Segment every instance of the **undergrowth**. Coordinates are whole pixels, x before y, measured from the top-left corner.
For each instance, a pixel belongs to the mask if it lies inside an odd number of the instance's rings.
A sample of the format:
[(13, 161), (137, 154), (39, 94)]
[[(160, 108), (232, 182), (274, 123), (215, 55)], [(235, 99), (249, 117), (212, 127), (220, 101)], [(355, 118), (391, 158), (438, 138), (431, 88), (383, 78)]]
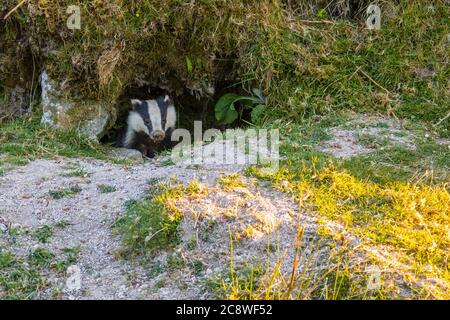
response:
[[(114, 102), (129, 88), (138, 87), (144, 83), (156, 87), (163, 84), (177, 97), (187, 92), (205, 95), (211, 86), (217, 85), (216, 98), (227, 91), (241, 93), (242, 89), (262, 88), (267, 100), (267, 107), (259, 113), (255, 122), (270, 123), (277, 119), (300, 121), (307, 117), (339, 110), (376, 111), (433, 124), (442, 135), (449, 136), (450, 118), (445, 118), (449, 111), (448, 25), (449, 7), (445, 0), (425, 1), (420, 0), (378, 1), (382, 11), (381, 31), (368, 30), (365, 24), (365, 10), (370, 1), (363, 1), (351, 12), (344, 11), (349, 1), (327, 1), (295, 2), (278, 0), (250, 1), (237, 0), (184, 2), (176, 0), (137, 1), (80, 2), (82, 30), (69, 30), (66, 26), (66, 9), (73, 1), (60, 0), (55, 1), (41, 1), (21, 6), (0, 28), (4, 67), (0, 80), (5, 87), (12, 87), (25, 62), (17, 58), (17, 43), (22, 43), (23, 58), (33, 55), (38, 62), (45, 55), (45, 68), (54, 79), (68, 80), (64, 92), (69, 95)], [(8, 0), (0, 11), (5, 13), (17, 3)], [(51, 40), (54, 47), (37, 51)]]

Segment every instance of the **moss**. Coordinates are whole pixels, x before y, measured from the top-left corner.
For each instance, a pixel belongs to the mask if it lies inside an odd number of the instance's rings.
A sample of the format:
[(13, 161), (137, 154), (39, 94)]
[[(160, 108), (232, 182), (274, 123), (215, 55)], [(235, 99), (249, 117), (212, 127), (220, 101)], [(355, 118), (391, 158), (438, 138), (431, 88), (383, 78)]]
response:
[[(128, 88), (138, 87), (143, 83), (153, 87), (166, 86), (176, 96), (214, 84), (219, 89), (230, 84), (238, 84), (228, 90), (236, 91), (261, 86), (268, 97), (269, 105), (260, 121), (272, 121), (276, 118), (292, 119), (344, 109), (373, 110), (396, 113), (400, 116), (436, 123), (445, 116), (449, 71), (445, 68), (448, 27), (446, 20), (450, 10), (444, 1), (418, 1), (381, 2), (382, 14), (382, 29), (378, 33), (367, 30), (364, 23), (365, 7), (370, 1), (357, 2), (349, 1), (351, 12), (344, 13), (345, 1), (315, 1), (313, 6), (298, 2), (276, 0), (250, 1), (237, 0), (213, 1), (197, 1), (190, 5), (178, 0), (143, 1), (139, 3), (118, 1), (80, 3), (82, 30), (69, 30), (66, 26), (66, 7), (74, 3), (66, 0), (34, 2), (23, 6), (9, 18), (2, 34), (7, 60), (13, 64), (14, 49), (18, 40), (36, 56), (36, 61), (44, 62), (52, 78), (69, 80), (64, 92), (69, 95), (113, 104)], [(434, 72), (432, 77), (418, 77), (416, 71), (427, 67)], [(439, 124), (438, 129), (444, 136), (449, 133), (447, 120)], [(7, 0), (4, 8), (10, 7), (16, 2)]]

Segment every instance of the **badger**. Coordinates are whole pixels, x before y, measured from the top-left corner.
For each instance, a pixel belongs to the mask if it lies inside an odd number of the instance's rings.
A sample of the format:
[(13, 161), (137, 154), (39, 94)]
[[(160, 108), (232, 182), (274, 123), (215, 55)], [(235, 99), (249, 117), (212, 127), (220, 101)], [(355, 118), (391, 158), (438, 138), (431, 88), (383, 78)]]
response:
[(121, 139), (121, 145), (126, 148), (135, 149), (141, 152), (143, 156), (150, 157), (154, 157), (157, 152), (172, 147), (171, 136), (176, 124), (176, 111), (172, 99), (167, 95), (151, 100), (147, 100), (131, 99), (132, 110), (128, 113), (127, 126), (125, 131), (119, 139)]

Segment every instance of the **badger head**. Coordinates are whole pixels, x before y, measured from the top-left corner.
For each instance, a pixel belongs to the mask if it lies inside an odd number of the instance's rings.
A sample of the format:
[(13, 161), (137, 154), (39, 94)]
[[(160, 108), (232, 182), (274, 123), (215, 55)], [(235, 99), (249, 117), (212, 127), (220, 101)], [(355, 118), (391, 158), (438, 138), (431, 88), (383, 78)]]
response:
[(152, 141), (157, 142), (161, 142), (165, 137), (166, 131), (170, 128), (174, 128), (176, 123), (176, 111), (172, 100), (167, 96), (161, 96), (153, 100), (143, 100), (133, 99), (131, 100), (132, 106), (132, 110), (130, 113), (128, 120), (128, 127), (136, 132), (143, 132), (147, 134)]

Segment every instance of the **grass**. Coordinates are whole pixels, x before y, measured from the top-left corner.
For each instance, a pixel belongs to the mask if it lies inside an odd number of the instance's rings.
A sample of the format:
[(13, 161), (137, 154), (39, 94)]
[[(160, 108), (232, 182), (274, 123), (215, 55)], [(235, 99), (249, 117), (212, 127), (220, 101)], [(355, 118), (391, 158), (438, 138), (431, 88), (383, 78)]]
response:
[[(373, 182), (382, 184), (396, 181), (407, 182), (425, 181), (432, 184), (449, 182), (450, 150), (447, 145), (436, 143), (436, 134), (431, 134), (425, 123), (404, 120), (404, 125), (413, 137), (413, 142), (417, 148), (413, 149), (398, 143), (393, 143), (383, 138), (367, 134), (360, 136), (358, 142), (363, 145), (370, 144), (373, 150), (370, 154), (355, 156), (348, 160), (337, 160), (320, 151), (317, 146), (330, 138), (326, 128), (341, 126), (350, 130), (355, 130), (355, 125), (346, 123), (353, 114), (337, 112), (324, 117), (312, 118), (300, 124), (280, 121), (276, 122), (272, 126), (282, 128), (280, 133), (283, 140), (280, 146), (280, 154), (286, 158), (280, 164), (282, 171), (288, 168), (290, 172), (302, 171), (304, 166), (309, 166), (315, 169), (326, 167), (330, 163), (347, 170), (353, 175), (361, 179), (368, 179)], [(386, 127), (386, 122), (376, 123), (374, 127)]]
[[(303, 230), (299, 226), (298, 233), (298, 240), (296, 246), (283, 251), (276, 260), (270, 257), (272, 248), (267, 247), (267, 257), (265, 261), (261, 257), (257, 257), (255, 262), (236, 265), (233, 261), (233, 244), (236, 240), (234, 235), (230, 234), (230, 260), (228, 272), (214, 275), (203, 280), (203, 289), (213, 294), (214, 298), (220, 299), (243, 300), (300, 300), (323, 299), (327, 300), (350, 299), (376, 299), (381, 298), (380, 287), (368, 288), (372, 275), (357, 267), (348, 265), (349, 257), (346, 257), (347, 251), (341, 246), (329, 250), (326, 258), (320, 257), (319, 251), (321, 243), (327, 246), (333, 245), (333, 241), (323, 239), (319, 242), (309, 241), (303, 243)], [(294, 250), (297, 259), (290, 263), (285, 260), (289, 250)]]
[(49, 286), (45, 279), (49, 272), (53, 270), (59, 273), (65, 272), (69, 266), (76, 263), (77, 257), (81, 250), (80, 246), (69, 248), (64, 248), (63, 253), (64, 258), (61, 260), (57, 260), (55, 255), (43, 247), (39, 247), (35, 249), (26, 256), (23, 257), (15, 254), (5, 248), (0, 247), (0, 299), (7, 300), (13, 300), (36, 299), (40, 298), (40, 293)]
[(49, 194), (53, 199), (57, 200), (61, 199), (65, 197), (73, 196), (81, 192), (83, 190), (78, 186), (71, 186), (71, 187), (59, 189), (57, 190), (51, 190), (50, 189)]
[(76, 263), (77, 262), (77, 258), (82, 249), (80, 245), (77, 246), (64, 248), (63, 250), (65, 257), (64, 259), (54, 262), (52, 266), (57, 272), (61, 273), (66, 271), (68, 267)]
[(28, 259), (18, 257), (9, 251), (0, 247), (0, 298), (9, 300), (24, 299), (32, 299), (37, 297), (38, 292), (46, 286), (41, 274), (40, 267), (33, 264), (29, 263)]
[(47, 250), (43, 248), (38, 248), (32, 252), (29, 256), (29, 260), (31, 264), (37, 267), (49, 267), (54, 257), (54, 255)]
[(164, 267), (161, 263), (161, 262), (158, 261), (152, 264), (151, 264), (146, 274), (148, 277), (153, 278), (157, 277), (159, 275), (164, 272)]
[(179, 254), (177, 253), (171, 253), (173, 254), (169, 254), (166, 260), (166, 264), (169, 269), (181, 269), (185, 267), (186, 263), (185, 259)]
[(68, 172), (62, 175), (65, 177), (76, 177), (85, 178), (90, 176), (90, 173), (89, 173), (82, 169), (76, 169), (78, 170), (73, 170)]
[(42, 243), (48, 243), (50, 239), (54, 234), (54, 229), (56, 228), (63, 229), (69, 225), (68, 221), (62, 220), (50, 225), (44, 225), (38, 228), (34, 233), (35, 238), (38, 240)]
[[(367, 29), (365, 10), (370, 1), (360, 1), (360, 9), (349, 17), (344, 11), (346, 1), (319, 0), (313, 6), (303, 2), (272, 0), (255, 1), (229, 0), (219, 2), (203, 1), (187, 7), (183, 2), (171, 0), (147, 1), (139, 5), (133, 2), (116, 5), (79, 3), (83, 20), (82, 30), (69, 32), (62, 17), (56, 13), (64, 11), (71, 2), (64, 0), (57, 2), (47, 1), (31, 7), (23, 6), (7, 20), (0, 33), (5, 49), (5, 71), (0, 77), (0, 82), (14, 83), (18, 70), (31, 69), (24, 51), (22, 59), (17, 59), (18, 35), (27, 32), (34, 39), (51, 40), (57, 49), (46, 58), (46, 70), (56, 81), (70, 79), (70, 84), (64, 92), (68, 95), (115, 103), (131, 87), (135, 87), (137, 77), (151, 84), (168, 83), (175, 94), (193, 88), (203, 94), (211, 83), (217, 84), (216, 92), (229, 91), (241, 93), (255, 87), (261, 87), (268, 98), (268, 105), (257, 122), (270, 124), (277, 119), (300, 122), (307, 117), (345, 110), (384, 112), (404, 118), (424, 121), (435, 126), (442, 135), (448, 136), (450, 119), (440, 122), (448, 112), (448, 92), (447, 43), (449, 7), (444, 0), (432, 1), (379, 1), (383, 15), (381, 31), (375, 32)], [(182, 94), (178, 96), (184, 114), (198, 110), (197, 103), (185, 104)], [(37, 62), (42, 60), (40, 50), (33, 50)], [(12, 7), (16, 2), (8, 0), (4, 7)], [(424, 75), (423, 70), (431, 70), (432, 76)], [(114, 40), (117, 34), (122, 35), (121, 39)], [(60, 34), (54, 30), (66, 30)]]
[(178, 227), (182, 217), (175, 204), (176, 201), (182, 197), (194, 196), (205, 191), (195, 180), (186, 187), (179, 185), (173, 186), (158, 184), (154, 186), (151, 195), (146, 199), (142, 201), (131, 200), (126, 203), (127, 210), (126, 214), (115, 222), (114, 227), (122, 236), (124, 244), (126, 245), (128, 254), (140, 255), (145, 254), (152, 254), (160, 250), (169, 249), (173, 248), (180, 243), (180, 238), (178, 232)]
[(102, 159), (107, 159), (107, 147), (103, 146), (88, 139), (73, 131), (67, 131), (42, 127), (37, 118), (33, 118), (17, 119), (0, 123), (0, 154), (6, 154), (17, 159), (25, 159), (29, 161), (38, 158), (54, 158), (55, 156), (76, 157), (90, 157)]
[(111, 185), (108, 185), (102, 184), (97, 186), (98, 191), (103, 194), (108, 193), (112, 193), (116, 191), (117, 191), (115, 187)]
[(231, 191), (236, 188), (240, 188), (247, 187), (246, 183), (239, 174), (235, 173), (230, 175), (224, 176), (219, 176), (218, 181), (219, 185), (223, 187), (225, 191)]
[(374, 153), (355, 157), (345, 162), (342, 166), (348, 170), (356, 177), (363, 179), (369, 179), (374, 182), (385, 183), (398, 181), (403, 182), (425, 182), (428, 184), (436, 184), (448, 182), (450, 178), (450, 150), (447, 145), (437, 143), (434, 138), (426, 138), (425, 133), (420, 130), (413, 130), (412, 132), (417, 135), (415, 142), (416, 148), (412, 149), (398, 144), (393, 145), (389, 145), (385, 142), (376, 144)]
[(35, 237), (41, 242), (43, 243), (47, 243), (49, 239), (53, 236), (53, 231), (51, 227), (52, 226), (45, 225), (43, 226), (38, 228), (35, 233)]
[[(68, 157), (88, 157), (105, 160), (115, 161), (108, 155), (109, 147), (92, 141), (76, 132), (50, 128), (45, 128), (40, 125), (38, 117), (8, 120), (0, 123), (0, 176), (15, 166), (27, 165), (30, 161), (37, 159), (52, 159), (59, 156)], [(87, 177), (89, 174), (80, 169), (65, 174), (66, 177)]]
[[(57, 13), (69, 3), (44, 1), (37, 6), (23, 6), (0, 27), (0, 39), (4, 47), (4, 69), (0, 76), (0, 83), (14, 83), (19, 70), (28, 70), (25, 57), (17, 59), (17, 35), (30, 34), (30, 39), (50, 39), (57, 49), (45, 59), (49, 75), (58, 80), (71, 80), (65, 94), (112, 103), (136, 82), (137, 75), (148, 83), (167, 83), (176, 93), (216, 83), (218, 95), (222, 91), (242, 92), (260, 86), (269, 100), (258, 122), (266, 127), (280, 128), (283, 139), (281, 169), (275, 174), (267, 174), (252, 166), (247, 173), (268, 181), (275, 187), (305, 201), (305, 208), (320, 218), (323, 236), (336, 241), (346, 237), (327, 226), (329, 221), (341, 224), (352, 234), (363, 240), (360, 250), (382, 269), (393, 268), (391, 263), (398, 263), (394, 270), (413, 293), (412, 297), (448, 298), (448, 239), (450, 153), (448, 148), (421, 134), (421, 129), (410, 128), (418, 137), (415, 150), (409, 149), (369, 135), (359, 136), (359, 142), (372, 148), (375, 152), (345, 160), (337, 160), (317, 150), (316, 146), (329, 138), (326, 128), (344, 123), (347, 117), (342, 111), (375, 112), (399, 117), (433, 129), (433, 136), (450, 137), (450, 117), (443, 121), (448, 111), (448, 47), (447, 43), (449, 7), (444, 1), (380, 1), (383, 14), (382, 30), (375, 32), (365, 29), (363, 13), (351, 19), (343, 19), (343, 14), (331, 14), (329, 1), (318, 1), (314, 9), (304, 3), (287, 1), (200, 1), (189, 7), (179, 1), (163, 0), (154, 2), (145, 1), (139, 6), (132, 2), (118, 6), (101, 3), (80, 4), (83, 16), (83, 31), (69, 34), (55, 31), (64, 29), (65, 22)], [(158, 189), (145, 200), (128, 202), (126, 215), (114, 224), (122, 236), (129, 252), (135, 254), (151, 254), (159, 250), (174, 248), (179, 242), (178, 228), (181, 217), (175, 206), (175, 200), (203, 191), (197, 186)], [(107, 149), (73, 132), (42, 128), (37, 118), (4, 121), (0, 123), (0, 177), (13, 165), (22, 165), (38, 158), (52, 158), (56, 156), (107, 158)], [(290, 298), (288, 281), (278, 270), (249, 266), (247, 270), (234, 270), (230, 263), (231, 272), (225, 288), (229, 298)], [(339, 269), (325, 275), (327, 281), (317, 281), (317, 288), (304, 297), (332, 298), (363, 297), (354, 278), (356, 272), (343, 261), (338, 261)], [(18, 292), (28, 297), (39, 282), (24, 260), (4, 253), (1, 260), (10, 271), (23, 270), (24, 278), (16, 283), (2, 273), (2, 284), (14, 296)], [(220, 178), (221, 185), (229, 190), (243, 186), (238, 176)], [(73, 188), (49, 191), (55, 200), (74, 195), (82, 190)], [(44, 242), (50, 238), (51, 230), (43, 228), (37, 236)], [(40, 269), (48, 257), (41, 251), (35, 258)], [(396, 297), (392, 291), (384, 289), (376, 297)], [(434, 76), (419, 75), (424, 68), (433, 71)], [(111, 42), (117, 34), (122, 35), (121, 41)], [(2, 97), (6, 98), (5, 85), (1, 85)], [(390, 261), (383, 259), (382, 250), (386, 251)], [(4, 5), (10, 7), (15, 1), (7, 0)], [(182, 114), (190, 108), (181, 104)], [(428, 279), (438, 279), (434, 286)], [(303, 19), (319, 21), (312, 24)], [(382, 122), (377, 127), (387, 129)], [(71, 172), (76, 177), (83, 172)]]
[[(281, 168), (276, 174), (270, 175), (254, 167), (247, 170), (250, 175), (271, 181), (273, 186), (283, 191), (290, 193), (298, 199), (305, 199), (305, 209), (320, 216), (325, 227), (330, 220), (342, 225), (352, 234), (362, 239), (363, 245), (372, 262), (385, 269), (394, 261), (400, 265), (393, 272), (399, 274), (408, 285), (410, 290), (418, 293), (413, 297), (432, 298), (449, 298), (450, 279), (448, 275), (449, 243), (447, 226), (450, 222), (450, 196), (448, 188), (449, 149), (445, 146), (437, 145), (432, 139), (419, 141), (416, 151), (395, 146), (378, 151), (371, 155), (360, 156), (346, 161), (334, 160), (313, 149), (312, 145), (323, 139), (309, 136), (300, 138), (304, 151), (300, 153), (293, 143), (294, 139), (287, 139), (282, 149), (287, 159), (281, 164)], [(324, 227), (322, 232), (331, 238), (340, 237), (334, 230)], [(422, 177), (433, 167), (434, 176), (428, 179)], [(382, 250), (387, 251), (392, 260), (388, 261), (382, 257)], [(295, 137), (304, 130), (296, 128), (290, 134)], [(438, 278), (442, 285), (434, 285), (431, 278)], [(320, 122), (317, 130), (321, 130)]]

